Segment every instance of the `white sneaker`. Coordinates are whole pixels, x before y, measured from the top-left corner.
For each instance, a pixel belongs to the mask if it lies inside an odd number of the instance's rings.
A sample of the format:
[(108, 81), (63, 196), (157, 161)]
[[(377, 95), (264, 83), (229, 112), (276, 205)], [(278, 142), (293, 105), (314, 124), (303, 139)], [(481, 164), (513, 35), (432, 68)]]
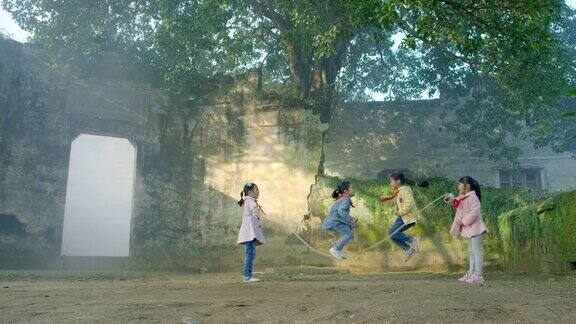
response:
[(261, 282), (261, 279), (256, 278), (252, 277), (250, 278), (244, 278), (243, 282), (249, 283), (260, 282)]
[(411, 248), (405, 252), (405, 262), (407, 262), (410, 258), (412, 256), (416, 253), (416, 250), (412, 248)]
[(333, 247), (332, 246), (329, 250), (330, 254), (335, 258), (338, 260), (342, 260), (343, 258), (343, 257), (340, 251), (339, 251)]

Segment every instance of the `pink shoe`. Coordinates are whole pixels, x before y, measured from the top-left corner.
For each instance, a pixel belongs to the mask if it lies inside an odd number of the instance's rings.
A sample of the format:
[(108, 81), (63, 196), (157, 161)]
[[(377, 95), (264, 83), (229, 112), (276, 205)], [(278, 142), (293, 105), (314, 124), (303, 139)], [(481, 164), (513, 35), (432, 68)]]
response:
[(482, 276), (470, 275), (468, 279), (464, 281), (467, 283), (476, 284), (483, 284), (484, 282), (484, 280)]
[(466, 274), (459, 278), (458, 277), (458, 281), (462, 282), (466, 282), (469, 279), (471, 275), (468, 273), (466, 273)]

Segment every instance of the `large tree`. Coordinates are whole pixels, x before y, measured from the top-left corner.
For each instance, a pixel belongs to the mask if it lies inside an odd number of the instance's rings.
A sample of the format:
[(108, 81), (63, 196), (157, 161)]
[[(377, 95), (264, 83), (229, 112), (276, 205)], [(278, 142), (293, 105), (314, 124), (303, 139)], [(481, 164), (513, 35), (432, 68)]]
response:
[(312, 106), (327, 122), (336, 96), (345, 100), (358, 100), (367, 96), (367, 90), (383, 93), (387, 99), (419, 98), (425, 92), (466, 99), (457, 112), (463, 118), (473, 118), (480, 127), (452, 127), (454, 132), (466, 132), (473, 141), (481, 139), (483, 151), (494, 159), (512, 152), (504, 143), (509, 134), (517, 136), (528, 126), (530, 136), (539, 144), (554, 143), (557, 149), (575, 148), (557, 134), (561, 126), (555, 119), (564, 108), (554, 102), (570, 82), (574, 82), (574, 13), (560, 0), (231, 0), (160, 0), (138, 1), (119, 0), (65, 1), (41, 0), (5, 0), (4, 5), (24, 28), (34, 33), (33, 41), (43, 44), (61, 57), (89, 70), (92, 63), (111, 57), (128, 57), (137, 62), (149, 65), (163, 75), (166, 87), (175, 92), (186, 93), (204, 80), (220, 75), (231, 75), (253, 68), (262, 69), (267, 86), (283, 85), (292, 87), (297, 95), (313, 102)]

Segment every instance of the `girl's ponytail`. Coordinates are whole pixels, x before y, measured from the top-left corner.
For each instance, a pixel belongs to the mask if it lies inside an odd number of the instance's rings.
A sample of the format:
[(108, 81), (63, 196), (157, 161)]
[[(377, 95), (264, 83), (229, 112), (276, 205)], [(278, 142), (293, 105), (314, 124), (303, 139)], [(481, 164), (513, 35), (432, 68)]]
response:
[(466, 176), (459, 179), (459, 182), (470, 185), (471, 190), (473, 190), (476, 194), (476, 195), (481, 202), (481, 195), (480, 184), (473, 178), (469, 176)]
[(420, 181), (422, 182), (418, 182), (416, 185), (423, 188), (428, 188), (430, 185), (431, 184), (427, 181)]
[(249, 183), (245, 184), (242, 191), (240, 195), (241, 197), (239, 201), (238, 200), (238, 204), (241, 208), (244, 204), (244, 200), (245, 201), (244, 197), (248, 196), (250, 191), (254, 190), (257, 187), (255, 183)]
[(474, 179), (472, 179), (474, 183), (474, 185), (473, 189), (475, 192), (480, 202), (481, 200), (481, 192), (479, 183)]
[(349, 189), (350, 185), (350, 182), (346, 181), (342, 181), (333, 192), (332, 194), (332, 198), (334, 199), (338, 199), (339, 196), (344, 193), (344, 191)]
[(240, 195), (241, 197), (239, 201), (238, 200), (238, 204), (241, 208), (244, 204), (244, 191), (242, 191)]
[(402, 173), (394, 171), (388, 177), (394, 180), (400, 181), (401, 185), (408, 185), (413, 186), (411, 185), (416, 185), (420, 187), (427, 188), (429, 187), (429, 183), (428, 181), (424, 181), (416, 183), (415, 182), (410, 180)]

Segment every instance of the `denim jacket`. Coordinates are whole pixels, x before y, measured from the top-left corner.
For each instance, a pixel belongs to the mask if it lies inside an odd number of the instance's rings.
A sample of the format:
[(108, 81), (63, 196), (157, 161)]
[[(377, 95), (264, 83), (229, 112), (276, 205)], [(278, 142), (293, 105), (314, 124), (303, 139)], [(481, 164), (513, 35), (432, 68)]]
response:
[(322, 228), (325, 230), (332, 229), (337, 223), (341, 223), (349, 226), (352, 228), (354, 227), (354, 223), (353, 219), (350, 214), (351, 199), (347, 196), (344, 196), (334, 202), (323, 224)]

